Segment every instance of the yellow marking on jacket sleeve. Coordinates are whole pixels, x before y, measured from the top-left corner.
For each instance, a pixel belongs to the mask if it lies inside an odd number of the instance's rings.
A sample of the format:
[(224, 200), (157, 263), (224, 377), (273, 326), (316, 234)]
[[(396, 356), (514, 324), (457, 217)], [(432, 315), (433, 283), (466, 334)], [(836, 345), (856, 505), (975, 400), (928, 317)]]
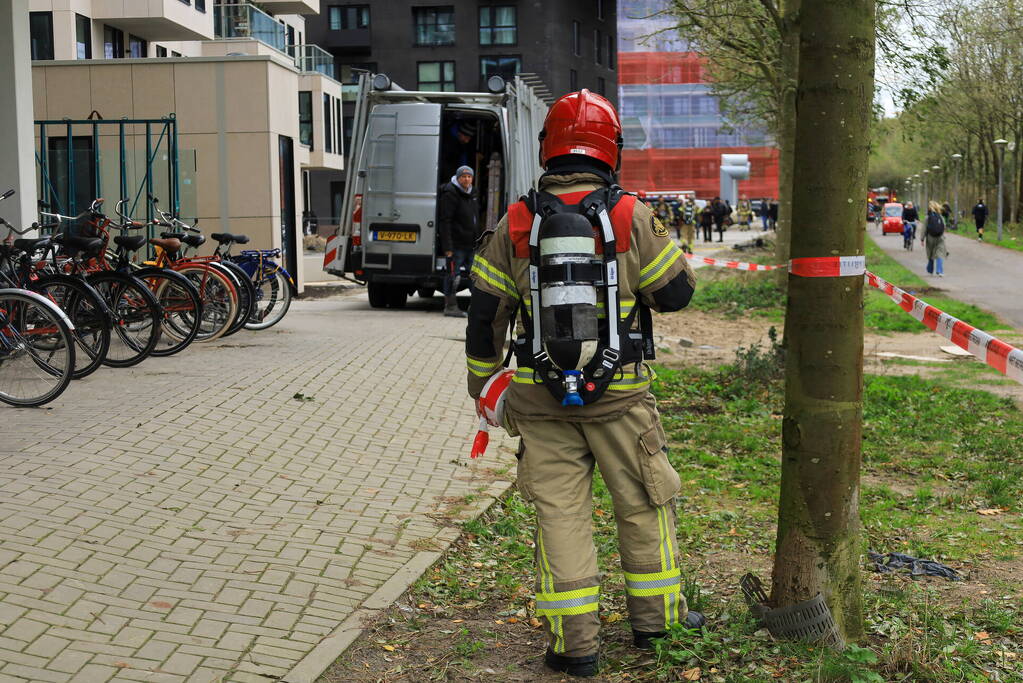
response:
[(498, 289), (505, 292), (514, 297), (518, 298), (517, 288), (513, 279), (505, 273), (494, 266), (483, 257), (477, 254), (474, 258), (471, 272)]
[(673, 244), (668, 245), (675, 250), (665, 262), (645, 278), (639, 280), (639, 289), (645, 287), (657, 281), (682, 255), (682, 250)]

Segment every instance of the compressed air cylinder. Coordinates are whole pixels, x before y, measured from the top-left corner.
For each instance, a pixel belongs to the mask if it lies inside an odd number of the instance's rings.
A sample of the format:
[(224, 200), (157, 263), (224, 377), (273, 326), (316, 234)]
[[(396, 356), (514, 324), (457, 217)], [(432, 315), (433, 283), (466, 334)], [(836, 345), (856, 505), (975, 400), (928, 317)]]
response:
[[(580, 214), (555, 214), (542, 221), (539, 237), (540, 263), (539, 273), (541, 342), (552, 363), (563, 371), (580, 370), (587, 365), (596, 351), (599, 339), (597, 302), (598, 298), (597, 283), (594, 274), (600, 271), (592, 266), (597, 262), (593, 229), (589, 221)], [(576, 269), (576, 265), (590, 267)]]

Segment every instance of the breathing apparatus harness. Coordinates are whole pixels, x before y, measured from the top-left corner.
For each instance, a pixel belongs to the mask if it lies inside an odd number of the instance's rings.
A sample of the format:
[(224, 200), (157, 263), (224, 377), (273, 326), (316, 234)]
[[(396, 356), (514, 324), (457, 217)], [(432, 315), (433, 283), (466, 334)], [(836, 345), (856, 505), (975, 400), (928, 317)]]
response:
[[(528, 242), (529, 254), (530, 305), (520, 303), (525, 334), (514, 340), (513, 348), (518, 366), (533, 368), (533, 382), (542, 383), (563, 406), (579, 406), (593, 403), (601, 397), (615, 379), (623, 377), (623, 365), (654, 359), (651, 312), (639, 299), (626, 317), (622, 319), (615, 231), (608, 215), (625, 193), (621, 187), (613, 184), (593, 191), (573, 205), (566, 205), (556, 194), (533, 190), (521, 200), (532, 209), (533, 216)], [(598, 319), (597, 300), (602, 300), (606, 314), (603, 326)], [(637, 314), (640, 321), (640, 333), (631, 332)], [(602, 245), (601, 259), (594, 248), (598, 235)]]

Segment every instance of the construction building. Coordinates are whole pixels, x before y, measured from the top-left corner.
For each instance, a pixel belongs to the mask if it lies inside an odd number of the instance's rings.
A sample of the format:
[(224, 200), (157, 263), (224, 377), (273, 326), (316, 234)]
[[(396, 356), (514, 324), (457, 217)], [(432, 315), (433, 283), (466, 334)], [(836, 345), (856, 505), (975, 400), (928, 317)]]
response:
[(662, 192), (694, 192), (698, 198), (709, 198), (719, 194), (722, 154), (747, 154), (750, 162), (750, 178), (739, 181), (739, 193), (752, 198), (774, 198), (778, 191), (778, 152), (767, 131), (728, 125), (721, 114), (718, 102), (704, 78), (704, 61), (673, 28), (677, 22), (666, 12), (668, 0), (618, 0), (618, 43), (619, 57), (618, 101), (625, 131), (621, 181), (625, 187), (655, 194)]

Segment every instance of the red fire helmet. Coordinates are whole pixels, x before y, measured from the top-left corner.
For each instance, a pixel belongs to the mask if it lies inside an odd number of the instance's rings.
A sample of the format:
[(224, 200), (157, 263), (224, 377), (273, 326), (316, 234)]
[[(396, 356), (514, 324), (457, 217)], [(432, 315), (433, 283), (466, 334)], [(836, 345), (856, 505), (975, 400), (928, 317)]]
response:
[(589, 156), (608, 164), (616, 172), (619, 168), (623, 143), (622, 128), (618, 113), (610, 102), (603, 97), (585, 89), (562, 96), (550, 108), (539, 136), (540, 146), (540, 165), (545, 168), (550, 158), (569, 154), (579, 154)]

